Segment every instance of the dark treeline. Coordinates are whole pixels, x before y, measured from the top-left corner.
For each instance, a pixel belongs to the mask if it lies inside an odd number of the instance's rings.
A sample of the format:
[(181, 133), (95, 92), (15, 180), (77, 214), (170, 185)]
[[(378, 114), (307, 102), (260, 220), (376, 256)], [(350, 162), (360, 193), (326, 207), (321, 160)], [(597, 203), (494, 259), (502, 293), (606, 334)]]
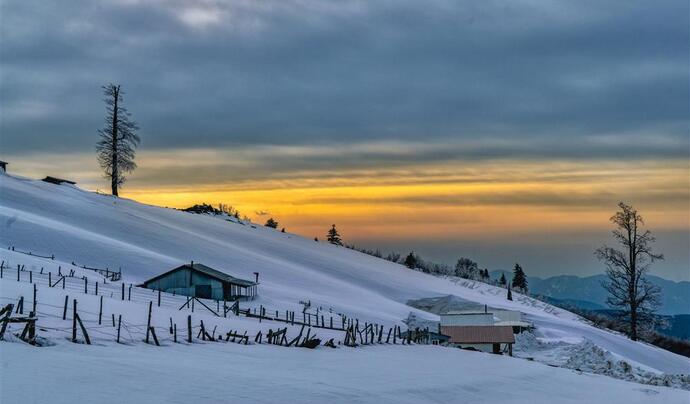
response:
[[(508, 283), (504, 273), (497, 279), (491, 279), (488, 268), (480, 268), (476, 261), (466, 257), (460, 257), (454, 266), (434, 262), (423, 258), (418, 254), (413, 251), (405, 255), (394, 251), (384, 255), (379, 249), (369, 249), (356, 247), (355, 245), (345, 244), (345, 247), (379, 258), (403, 265), (410, 269), (434, 275), (443, 276), (456, 276), (466, 279), (479, 281), (491, 284), (497, 286), (507, 287)], [(523, 293), (528, 293), (528, 287), (525, 273), (521, 266), (516, 263), (511, 284), (513, 288), (518, 290)]]

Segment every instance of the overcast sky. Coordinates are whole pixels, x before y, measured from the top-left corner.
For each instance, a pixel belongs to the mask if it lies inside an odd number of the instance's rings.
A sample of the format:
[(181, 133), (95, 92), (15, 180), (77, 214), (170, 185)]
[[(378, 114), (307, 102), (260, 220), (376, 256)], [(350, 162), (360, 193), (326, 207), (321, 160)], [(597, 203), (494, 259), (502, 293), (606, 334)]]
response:
[[(676, 279), (690, 279), (688, 248), (689, 170), (689, 6), (687, 1), (284, 1), (23, 1), (0, 2), (0, 157), (9, 160), (15, 173), (36, 176), (52, 173), (70, 176), (88, 189), (106, 188), (95, 161), (94, 146), (104, 113), (100, 85), (117, 82), (125, 88), (125, 103), (141, 127), (140, 168), (131, 175), (124, 196), (174, 207), (194, 201), (230, 202), (252, 214), (270, 212), (298, 232), (311, 237), (337, 219), (351, 241), (371, 247), (414, 249), (435, 259), (451, 263), (458, 255), (471, 255), (492, 269), (504, 268), (521, 259), (534, 274), (593, 273), (603, 270), (591, 257), (592, 246), (607, 239), (608, 221), (617, 200), (631, 201), (647, 212), (668, 260), (659, 266), (660, 275)], [(532, 218), (504, 228), (496, 218), (515, 214)], [(392, 235), (391, 219), (406, 224)]]

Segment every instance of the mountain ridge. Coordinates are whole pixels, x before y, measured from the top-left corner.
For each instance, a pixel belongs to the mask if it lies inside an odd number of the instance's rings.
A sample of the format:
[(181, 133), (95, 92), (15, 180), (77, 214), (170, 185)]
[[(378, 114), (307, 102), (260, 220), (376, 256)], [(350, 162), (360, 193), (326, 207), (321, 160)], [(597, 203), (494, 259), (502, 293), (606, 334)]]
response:
[[(530, 293), (564, 301), (578, 301), (593, 308), (600, 307), (604, 309), (608, 308), (606, 301), (607, 291), (600, 285), (607, 280), (605, 273), (583, 277), (572, 275), (561, 275), (545, 278), (531, 276), (527, 277)], [(661, 303), (658, 312), (665, 315), (690, 314), (690, 281), (673, 281), (653, 275), (648, 275), (647, 278), (653, 283), (660, 287), (662, 291)], [(512, 271), (497, 270), (490, 272), (492, 279), (498, 279), (503, 272), (509, 280), (512, 275)]]

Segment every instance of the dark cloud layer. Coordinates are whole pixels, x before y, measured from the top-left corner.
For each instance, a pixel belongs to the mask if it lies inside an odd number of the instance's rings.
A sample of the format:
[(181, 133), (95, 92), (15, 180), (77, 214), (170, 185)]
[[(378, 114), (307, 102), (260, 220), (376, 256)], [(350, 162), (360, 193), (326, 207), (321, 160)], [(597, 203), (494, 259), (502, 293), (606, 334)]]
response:
[[(688, 157), (689, 80), (688, 1), (480, 2), (332, 2), (314, 1), (286, 2), (141, 2), (132, 0), (119, 2), (2, 2), (0, 32), (0, 145), (6, 153), (65, 150), (90, 152), (103, 114), (99, 85), (114, 80), (125, 85), (126, 101), (142, 128), (143, 147), (149, 150), (258, 144), (344, 144), (385, 140), (472, 143), (471, 156), (477, 158), (525, 157), (626, 158)], [(446, 160), (451, 151), (421, 154), (421, 158), (437, 157)]]

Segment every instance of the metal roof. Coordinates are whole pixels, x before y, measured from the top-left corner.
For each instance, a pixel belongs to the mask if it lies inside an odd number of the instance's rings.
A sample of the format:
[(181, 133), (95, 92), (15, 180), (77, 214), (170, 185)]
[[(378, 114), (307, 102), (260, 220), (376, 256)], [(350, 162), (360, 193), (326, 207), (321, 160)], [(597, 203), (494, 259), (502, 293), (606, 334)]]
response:
[(508, 326), (441, 326), (441, 333), (450, 337), (450, 343), (478, 344), (501, 343), (514, 343), (515, 339), (513, 333), (512, 327)]
[(474, 315), (478, 315), (493, 314), (493, 312), (481, 311), (450, 311), (445, 313), (441, 313), (440, 316), (457, 316)]
[(191, 269), (217, 279), (222, 282), (230, 283), (236, 285), (246, 287), (258, 285), (255, 282), (234, 277), (222, 272), (199, 263), (190, 263), (182, 265), (164, 273), (156, 276), (144, 282), (145, 284), (153, 281), (173, 272), (184, 269)]

